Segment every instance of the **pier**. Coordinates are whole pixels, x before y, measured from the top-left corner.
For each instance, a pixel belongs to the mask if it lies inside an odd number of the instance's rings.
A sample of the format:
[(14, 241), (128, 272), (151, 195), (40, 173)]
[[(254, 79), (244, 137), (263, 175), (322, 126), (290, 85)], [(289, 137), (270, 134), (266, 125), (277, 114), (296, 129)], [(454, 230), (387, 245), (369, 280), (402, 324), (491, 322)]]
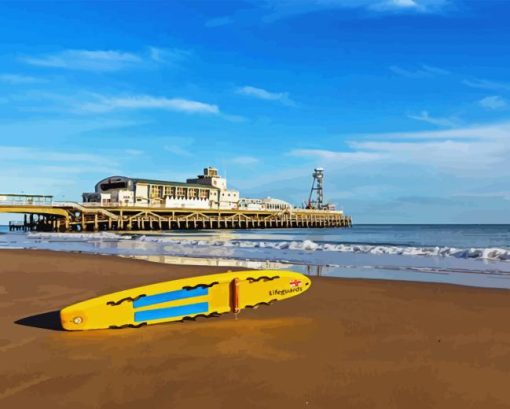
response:
[(114, 204), (106, 205), (72, 202), (53, 202), (52, 196), (20, 195), (0, 194), (0, 213), (15, 213), (24, 215), (23, 222), (12, 222), (8, 225), (11, 231), (88, 232), (111, 231), (150, 231), (212, 229), (251, 229), (351, 227), (351, 218), (341, 211), (294, 208), (279, 210), (204, 209), (171, 208), (160, 205), (140, 206)]

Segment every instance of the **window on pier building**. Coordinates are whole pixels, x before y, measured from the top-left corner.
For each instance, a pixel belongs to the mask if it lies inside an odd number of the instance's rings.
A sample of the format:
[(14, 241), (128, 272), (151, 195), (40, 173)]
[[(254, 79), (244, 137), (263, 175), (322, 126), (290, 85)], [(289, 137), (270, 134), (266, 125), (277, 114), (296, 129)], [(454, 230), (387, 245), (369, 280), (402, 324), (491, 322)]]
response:
[(188, 188), (188, 198), (190, 199), (194, 199), (198, 198), (198, 189), (194, 188)]
[(150, 197), (153, 198), (163, 198), (164, 186), (162, 185), (151, 185), (150, 190)]
[(209, 197), (209, 190), (207, 189), (199, 189), (199, 198), (202, 199), (208, 199)]
[(183, 187), (177, 187), (176, 190), (176, 198), (180, 199), (184, 199), (185, 197), (185, 188)]

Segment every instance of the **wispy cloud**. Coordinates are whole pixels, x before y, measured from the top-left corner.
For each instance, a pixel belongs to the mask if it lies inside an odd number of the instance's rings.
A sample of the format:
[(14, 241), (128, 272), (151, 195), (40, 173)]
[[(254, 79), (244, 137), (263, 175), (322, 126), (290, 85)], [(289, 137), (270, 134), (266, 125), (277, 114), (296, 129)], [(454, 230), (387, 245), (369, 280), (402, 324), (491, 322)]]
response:
[(415, 0), (388, 0), (381, 3), (387, 5), (387, 7), (408, 8), (415, 8), (420, 7), (420, 4)]
[(439, 126), (446, 127), (454, 127), (458, 126), (460, 122), (457, 118), (451, 117), (442, 118), (440, 117), (431, 117), (427, 111), (423, 109), (419, 114), (415, 115), (408, 115), (409, 118), (428, 123)]
[(234, 157), (232, 160), (233, 163), (240, 165), (250, 165), (254, 164), (259, 163), (260, 160), (258, 158), (251, 156), (237, 156), (239, 157)]
[(294, 105), (294, 101), (289, 98), (289, 94), (286, 92), (274, 92), (268, 91), (264, 89), (251, 86), (244, 86), (237, 89), (236, 93), (247, 96), (270, 101), (277, 101), (282, 103), (286, 105)]
[(4, 192), (19, 193), (24, 192), (34, 194), (52, 194), (58, 200), (66, 199), (79, 200), (84, 188), (84, 184), (93, 186), (95, 181), (106, 174), (122, 174), (118, 160), (123, 155), (112, 155), (111, 152), (103, 154), (88, 153), (72, 150), (61, 150), (48, 148), (28, 146), (0, 146), (0, 160), (2, 164), (0, 171), (0, 183)]
[(441, 11), (450, 3), (446, 0), (385, 0), (379, 1), (371, 1), (367, 7), (372, 10), (378, 11), (395, 12), (399, 11), (423, 13), (436, 13)]
[(191, 51), (175, 48), (149, 47), (149, 56), (151, 60), (158, 63), (175, 65), (189, 59), (191, 55)]
[(497, 139), (505, 141), (510, 134), (510, 122), (496, 123), (481, 125), (464, 126), (446, 130), (404, 132), (395, 132), (371, 134), (357, 134), (352, 137), (357, 140), (362, 139), (368, 140), (375, 139), (379, 140), (383, 139), (396, 140), (406, 139), (417, 140), (431, 140), (435, 139), (448, 140), (466, 139), (479, 140), (492, 140)]
[(188, 150), (184, 147), (178, 145), (172, 144), (170, 145), (165, 145), (164, 150), (177, 156), (190, 157), (194, 155)]
[(89, 165), (85, 164), (54, 165), (47, 165), (37, 166), (38, 171), (44, 173), (51, 175), (65, 177), (70, 174), (81, 175), (85, 173), (102, 174), (114, 174), (119, 173), (118, 168), (111, 165), (105, 160), (102, 165), (95, 165), (93, 170), (91, 170)]
[[(307, 156), (328, 162), (330, 166), (340, 167), (358, 163), (375, 162), (388, 166), (398, 164), (410, 166), (423, 166), (429, 168), (435, 168), (458, 175), (474, 175), (479, 176), (494, 172), (495, 167), (501, 172), (506, 169), (505, 174), (510, 174), (510, 145), (506, 142), (510, 136), (510, 122), (481, 126), (460, 128), (444, 131), (392, 133), (368, 135), (359, 135), (347, 143), (350, 150), (335, 151), (331, 150), (305, 150), (291, 151), (292, 155)], [(408, 139), (402, 142), (402, 138)]]
[(482, 99), (478, 102), (480, 106), (488, 110), (499, 110), (504, 109), (508, 107), (508, 105), (507, 101), (503, 98), (499, 96), (489, 96)]
[(160, 109), (178, 112), (189, 113), (214, 114), (219, 114), (220, 111), (217, 105), (181, 98), (171, 98), (142, 95), (140, 96), (112, 97), (97, 96), (97, 101), (82, 104), (77, 107), (77, 112), (92, 113), (102, 113), (115, 110), (128, 109), (132, 110), (141, 109)]
[(137, 149), (126, 149), (125, 152), (127, 155), (132, 156), (140, 156), (144, 154), (144, 151)]
[(175, 155), (183, 157), (191, 157), (194, 155), (192, 150), (192, 146), (194, 142), (194, 138), (190, 137), (178, 136), (168, 136), (164, 137), (158, 137), (157, 139), (164, 143), (164, 151), (168, 152)]
[(17, 74), (0, 74), (0, 82), (3, 82), (15, 85), (27, 84), (31, 84), (41, 82), (43, 82), (43, 80), (35, 77)]
[(211, 19), (207, 21), (206, 20), (205, 26), (209, 28), (214, 28), (231, 24), (234, 22), (233, 18), (229, 16), (222, 16), (224, 17), (219, 17)]
[(427, 78), (443, 75), (448, 75), (450, 72), (446, 70), (428, 65), (422, 65), (416, 69), (406, 69), (396, 65), (394, 65), (389, 67), (390, 71), (396, 74), (404, 77), (416, 79)]
[(76, 152), (61, 152), (30, 147), (10, 146), (0, 146), (0, 161), (34, 161), (57, 162), (71, 162), (75, 163), (79, 162), (91, 164), (91, 165), (104, 164), (107, 159), (103, 156), (92, 154), (88, 154)]
[(271, 10), (270, 14), (265, 16), (264, 20), (269, 22), (296, 15), (300, 15), (325, 10), (350, 9), (363, 9), (368, 12), (389, 14), (396, 13), (441, 13), (452, 4), (452, 0), (316, 0), (312, 1), (306, 0), (265, 0), (262, 4), (267, 9)]
[(497, 82), (484, 79), (469, 79), (467, 80), (463, 80), (462, 83), (467, 86), (474, 88), (497, 91), (510, 91), (510, 83)]
[(192, 55), (191, 51), (177, 48), (169, 48), (152, 46), (140, 52), (132, 52), (117, 50), (100, 50), (68, 49), (46, 54), (34, 56), (25, 56), (21, 57), (22, 61), (28, 64), (41, 67), (75, 70), (105, 72), (109, 72), (136, 67), (148, 67), (163, 64), (177, 65), (188, 59)]
[(23, 57), (22, 60), (27, 63), (36, 66), (67, 69), (99, 71), (116, 71), (139, 63), (143, 60), (139, 56), (133, 53), (114, 50), (83, 50), (72, 49), (34, 57)]
[(290, 156), (305, 157), (314, 157), (325, 160), (330, 161), (343, 161), (344, 164), (355, 162), (364, 162), (382, 158), (380, 154), (372, 152), (341, 151), (335, 151), (319, 149), (297, 149), (289, 152)]

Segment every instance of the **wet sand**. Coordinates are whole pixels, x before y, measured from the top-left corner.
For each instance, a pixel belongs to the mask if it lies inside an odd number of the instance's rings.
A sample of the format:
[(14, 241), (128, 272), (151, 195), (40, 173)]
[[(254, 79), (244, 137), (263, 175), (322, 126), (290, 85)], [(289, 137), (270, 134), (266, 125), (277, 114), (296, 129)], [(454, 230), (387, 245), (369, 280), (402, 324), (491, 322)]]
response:
[(301, 296), (267, 307), (242, 312), (237, 320), (231, 314), (218, 318), (132, 329), (80, 332), (57, 331), (56, 321), (58, 308), (104, 293), (175, 278), (226, 270), (207, 267), (164, 265), (115, 257), (19, 250), (0, 250), (0, 408), (36, 408), (238, 408), (506, 408), (510, 406), (510, 324), (510, 292), (434, 284), (313, 278), (312, 288)]

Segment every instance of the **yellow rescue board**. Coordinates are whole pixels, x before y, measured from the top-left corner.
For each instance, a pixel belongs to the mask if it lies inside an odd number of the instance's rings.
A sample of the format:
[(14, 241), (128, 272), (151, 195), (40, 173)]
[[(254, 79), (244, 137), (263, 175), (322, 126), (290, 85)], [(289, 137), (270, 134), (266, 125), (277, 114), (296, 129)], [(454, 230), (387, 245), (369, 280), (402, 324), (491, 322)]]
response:
[(61, 310), (60, 315), (63, 328), (67, 330), (84, 330), (135, 327), (196, 318), (200, 316), (209, 317), (231, 312), (237, 313), (244, 308), (254, 308), (301, 294), (311, 286), (310, 278), (296, 272), (273, 270), (231, 272), (188, 278), (164, 282), (112, 293), (71, 305)]

